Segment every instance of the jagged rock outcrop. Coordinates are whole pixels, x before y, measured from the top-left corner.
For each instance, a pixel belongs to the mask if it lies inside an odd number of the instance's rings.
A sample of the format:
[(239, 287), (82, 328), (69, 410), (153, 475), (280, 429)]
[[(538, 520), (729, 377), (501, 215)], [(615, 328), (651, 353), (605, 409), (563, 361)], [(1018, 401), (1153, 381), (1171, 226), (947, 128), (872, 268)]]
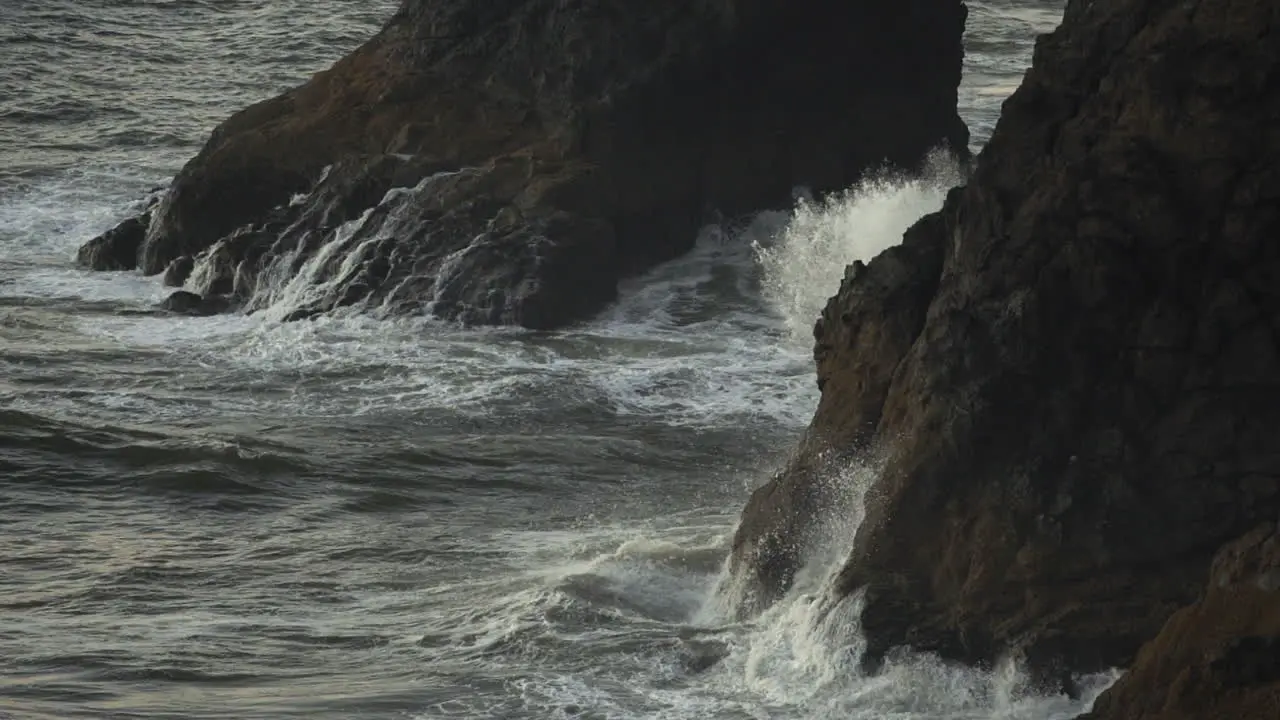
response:
[(182, 287), (193, 271), (195, 266), (194, 258), (190, 256), (181, 256), (170, 262), (165, 271), (162, 278), (162, 283), (168, 287)]
[(150, 217), (149, 212), (141, 215), (127, 218), (101, 235), (94, 238), (79, 248), (77, 255), (77, 264), (88, 269), (102, 271), (111, 271), (132, 270), (136, 268), (138, 253), (145, 239)]
[(1280, 527), (1270, 522), (1223, 549), (1216, 558), (1207, 588), (1198, 602), (1173, 614), (1157, 637), (1143, 647), (1130, 670), (1100, 697), (1084, 720), (1201, 720), (1207, 718), (1228, 718), (1242, 720), (1274, 718), (1280, 713)]
[(937, 288), (943, 259), (940, 245), (935, 240), (945, 228), (940, 214), (923, 219), (906, 233), (901, 245), (887, 249), (869, 265), (857, 261), (847, 269), (837, 295), (828, 303), (815, 328), (815, 360), (821, 396), (813, 425), (782, 475), (751, 495), (736, 534), (731, 575), (751, 574), (736, 607), (743, 616), (751, 615), (776, 600), (791, 584), (807, 546), (815, 541), (825, 515), (842, 508), (839, 469), (851, 462), (867, 462), (876, 451), (871, 444), (883, 404), (898, 365), (918, 336)]
[(76, 261), (78, 265), (91, 270), (102, 271), (116, 271), (133, 270), (138, 267), (138, 256), (145, 240), (154, 210), (159, 201), (162, 187), (151, 190), (135, 207), (138, 214), (127, 218), (101, 235), (90, 240), (78, 249)]
[(138, 259), (144, 273), (159, 273), (180, 256), (198, 256), (236, 233), (257, 237), (229, 260), (249, 285), (314, 258), (392, 189), (444, 185), (466, 209), (432, 210), (414, 226), (418, 205), (439, 205), (420, 191), (375, 214), (399, 216), (393, 229), (377, 216), (357, 230), (369, 242), (361, 258), (324, 273), (331, 280), (296, 311), (301, 316), (360, 301), (384, 309), (425, 307), (444, 317), (554, 327), (594, 311), (614, 296), (617, 279), (688, 250), (711, 209), (731, 215), (789, 203), (791, 188), (802, 183), (820, 191), (844, 188), (873, 165), (913, 166), (938, 144), (965, 152), (968, 133), (956, 112), (965, 10), (962, 0), (713, 0), (695, 3), (611, 4), (588, 0), (407, 0), (378, 36), (298, 89), (238, 112), (215, 130), (204, 148), (178, 175), (151, 222)]
[(1280, 71), (1280, 6), (1269, 0), (1203, 0), (1187, 3), (1070, 0), (1060, 29), (1038, 40), (1031, 69), (1010, 100), (966, 187), (951, 193), (943, 209), (907, 232), (908, 244), (851, 271), (815, 329), (823, 398), (793, 468), (753, 495), (735, 542), (733, 564), (747, 587), (766, 600), (785, 589), (796, 552), (785, 550), (810, 520), (789, 513), (822, 495), (808, 469), (820, 453), (866, 451), (882, 459), (885, 468), (867, 494), (866, 514), (833, 592), (839, 597), (861, 590), (868, 663), (900, 644), (977, 664), (1018, 652), (1036, 669), (1092, 670), (1127, 665), (1174, 611), (1196, 599), (1217, 549), (1280, 511)]

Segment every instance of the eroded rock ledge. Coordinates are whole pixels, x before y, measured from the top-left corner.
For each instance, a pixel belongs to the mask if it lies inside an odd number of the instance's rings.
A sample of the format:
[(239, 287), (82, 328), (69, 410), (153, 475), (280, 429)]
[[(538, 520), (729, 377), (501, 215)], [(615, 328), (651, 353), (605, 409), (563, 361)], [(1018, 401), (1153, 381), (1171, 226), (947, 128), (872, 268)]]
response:
[[(193, 271), (188, 289), (250, 301), (266, 276), (296, 272), (335, 238), (339, 226), (379, 207), (355, 232), (361, 239), (308, 269), (323, 288), (295, 311), (302, 316), (360, 302), (395, 312), (430, 311), (447, 318), (551, 327), (588, 315), (613, 298), (618, 279), (688, 250), (710, 210), (732, 215), (787, 203), (796, 184), (822, 191), (843, 188), (880, 163), (914, 167), (936, 145), (966, 152), (967, 131), (956, 113), (965, 8), (961, 0), (716, 0), (696, 3), (614, 4), (583, 0), (407, 0), (378, 36), (303, 86), (235, 114), (215, 130), (203, 150), (183, 168), (151, 218), (141, 245), (85, 256), (90, 267), (117, 268), (127, 255), (147, 274), (188, 270), (194, 258), (221, 243), (213, 268)], [(380, 207), (391, 188), (422, 188), (435, 185)], [(448, 206), (426, 191), (449, 192)]]
[(1270, 0), (1203, 0), (1192, 2), (1070, 0), (1061, 27), (1038, 41), (1031, 70), (1010, 100), (966, 187), (952, 192), (941, 210), (909, 230), (905, 244), (851, 270), (815, 328), (821, 403), (793, 465), (752, 497), (735, 541), (733, 564), (759, 605), (786, 590), (806, 528), (823, 508), (820, 457), (871, 451), (886, 467), (868, 494), (867, 513), (834, 591), (839, 596), (863, 589), (868, 662), (900, 644), (979, 665), (1015, 651), (1036, 667), (1084, 671), (1127, 666), (1177, 609), (1197, 601), (1218, 549), (1280, 512), (1280, 7)]

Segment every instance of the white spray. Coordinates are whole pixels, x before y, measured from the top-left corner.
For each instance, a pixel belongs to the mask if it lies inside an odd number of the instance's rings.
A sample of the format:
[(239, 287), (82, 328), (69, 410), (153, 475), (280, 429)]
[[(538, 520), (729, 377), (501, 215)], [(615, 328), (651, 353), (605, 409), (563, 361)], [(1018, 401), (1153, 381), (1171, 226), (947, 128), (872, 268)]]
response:
[(790, 222), (773, 244), (756, 243), (756, 250), (763, 273), (763, 288), (767, 298), (784, 317), (793, 342), (808, 347), (812, 341), (812, 327), (826, 301), (839, 286), (845, 267), (856, 260), (869, 261), (884, 250), (899, 243), (904, 232), (922, 216), (940, 208), (948, 190), (961, 182), (961, 173), (953, 157), (939, 150), (930, 156), (921, 175), (913, 176), (887, 171), (878, 174), (845, 192), (830, 196), (820, 201), (800, 199)]
[[(858, 621), (861, 599), (858, 595), (833, 600), (829, 595), (830, 584), (850, 551), (862, 515), (863, 497), (880, 470), (873, 464), (830, 466), (819, 481), (829, 483), (835, 491), (823, 517), (813, 519), (818, 532), (804, 551), (794, 588), (751, 626), (713, 676), (722, 691), (748, 693), (788, 709), (787, 716), (873, 718), (905, 716), (997, 718), (1037, 720), (1074, 717), (1114, 680), (1114, 673), (1083, 679), (1084, 701), (1040, 696), (1028, 691), (1026, 677), (1016, 665), (1006, 661), (992, 673), (946, 664), (934, 658), (905, 652), (892, 655), (878, 676), (864, 677), (856, 665), (864, 645)], [(947, 191), (962, 180), (960, 170), (950, 157), (939, 152), (931, 157), (923, 174), (914, 178), (885, 172), (822, 202), (800, 199), (789, 223), (767, 240), (753, 239), (766, 297), (785, 322), (792, 344), (808, 349), (812, 324), (849, 263), (868, 260), (901, 241), (903, 233), (920, 217), (941, 207)], [(734, 593), (733, 578), (726, 578), (699, 614), (697, 622), (730, 622)]]

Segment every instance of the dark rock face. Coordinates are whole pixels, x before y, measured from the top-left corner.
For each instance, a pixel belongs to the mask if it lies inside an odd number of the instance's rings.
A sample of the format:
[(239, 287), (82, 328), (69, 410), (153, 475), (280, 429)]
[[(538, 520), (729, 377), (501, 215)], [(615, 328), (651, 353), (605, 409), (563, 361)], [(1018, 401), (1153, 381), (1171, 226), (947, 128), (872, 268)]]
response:
[[(348, 213), (306, 212), (278, 233), (269, 230), (235, 234), (212, 247), (202, 259), (216, 269), (209, 276), (246, 278), (233, 289), (237, 297), (253, 297), (252, 310), (275, 303), (285, 278), (304, 277), (309, 286), (330, 290), (311, 294), (291, 315), (296, 320), (357, 303), (388, 313), (424, 313), (472, 324), (517, 324), (542, 330), (585, 317), (615, 296), (617, 278), (608, 271), (613, 260), (613, 229), (606, 223), (556, 208), (547, 198), (557, 192), (572, 198), (555, 178), (531, 188), (525, 183), (536, 170), (533, 159), (514, 158), (476, 168), (429, 174), (411, 188), (394, 190), (375, 208), (339, 232), (335, 223), (347, 220)], [(259, 275), (271, 289), (254, 296)], [(238, 242), (259, 243), (256, 247), (237, 247)], [(591, 193), (585, 182), (578, 195)], [(255, 251), (262, 259), (253, 265)]]
[[(914, 167), (938, 144), (966, 152), (967, 131), (955, 112), (965, 8), (961, 0), (801, 0), (791, 4), (760, 0), (613, 6), (590, 0), (407, 0), (382, 31), (361, 48), (296, 90), (241, 111), (223, 123), (175, 180), (150, 226), (139, 256), (144, 273), (159, 273), (178, 256), (198, 256), (227, 237), (251, 228), (260, 237), (247, 252), (262, 261), (242, 266), (246, 284), (314, 259), (331, 243), (347, 244), (342, 223), (373, 213), (355, 232), (367, 242), (359, 260), (344, 264), (330, 246), (321, 274), (351, 275), (324, 288), (299, 314), (360, 302), (390, 310), (431, 306), (441, 316), (551, 328), (589, 314), (614, 297), (617, 280), (689, 249), (709, 208), (731, 215), (789, 203), (791, 188), (802, 183), (820, 191), (843, 188), (880, 163)], [(448, 210), (424, 191), (423, 182), (453, 198)], [(392, 188), (418, 188), (409, 199), (401, 195), (379, 204)], [(372, 240), (390, 221), (400, 235)], [(432, 179), (444, 173), (463, 175), (463, 180)]]
[(194, 268), (194, 259), (190, 256), (184, 255), (173, 260), (167, 267), (164, 273), (162, 281), (165, 286), (170, 287), (181, 287), (190, 276)]
[(1280, 9), (1273, 1), (1225, 0), (1172, 4), (1150, 0), (1070, 1), (1061, 28), (1038, 41), (1032, 69), (1011, 99), (968, 184), (909, 232), (907, 245), (851, 271), (816, 328), (822, 401), (794, 466), (753, 497), (735, 541), (734, 563), (760, 597), (776, 596), (791, 578), (790, 555), (776, 551), (811, 521), (794, 511), (818, 494), (810, 467), (819, 453), (867, 451), (885, 458), (835, 595), (866, 590), (862, 621), (871, 662), (897, 644), (983, 664), (1012, 649), (1038, 668), (1081, 670), (1126, 666), (1176, 609), (1195, 600), (1218, 548), (1280, 511), (1280, 134)]
[(1096, 701), (1092, 711), (1081, 720), (1198, 720), (1202, 718), (1273, 718), (1280, 710), (1280, 529), (1269, 523), (1223, 549), (1215, 560), (1207, 590), (1198, 601), (1174, 614), (1155, 638), (1141, 649), (1132, 668)]
[(103, 234), (91, 240), (79, 249), (77, 255), (77, 264), (92, 270), (105, 271), (132, 270), (138, 268), (138, 255), (145, 238), (151, 215), (149, 211), (137, 216), (128, 218)]
[(815, 361), (821, 397), (816, 417), (789, 466), (776, 480), (758, 489), (749, 500), (736, 534), (731, 564), (733, 574), (747, 572), (753, 576), (739, 610), (748, 615), (773, 602), (790, 585), (816, 519), (838, 506), (838, 494), (844, 489), (829, 480), (836, 467), (877, 453), (872, 444), (882, 407), (898, 366), (919, 334), (930, 302), (937, 290), (944, 249), (939, 239), (945, 228), (940, 215), (925, 218), (907, 232), (901, 245), (888, 249), (868, 265), (858, 262), (848, 267), (837, 295), (828, 303), (815, 328)]
[(173, 313), (196, 316), (206, 316), (226, 312), (230, 306), (230, 300), (224, 296), (204, 296), (184, 290), (177, 290), (159, 304), (160, 308)]
[(164, 188), (152, 188), (133, 208), (138, 214), (123, 221), (105, 233), (84, 244), (77, 252), (77, 264), (90, 270), (105, 271), (133, 270), (139, 267), (139, 256), (155, 210)]

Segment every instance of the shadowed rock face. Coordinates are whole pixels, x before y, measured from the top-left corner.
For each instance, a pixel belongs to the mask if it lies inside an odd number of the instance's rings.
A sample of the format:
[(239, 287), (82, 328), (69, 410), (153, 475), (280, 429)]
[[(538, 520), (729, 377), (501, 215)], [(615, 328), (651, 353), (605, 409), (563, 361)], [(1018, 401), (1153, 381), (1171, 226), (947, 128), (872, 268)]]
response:
[(945, 229), (941, 215), (928, 216), (907, 232), (901, 245), (884, 250), (869, 266), (858, 262), (848, 268), (837, 295), (827, 305), (815, 328), (815, 360), (821, 397), (814, 421), (786, 470), (751, 496), (736, 534), (731, 571), (754, 575), (738, 605), (741, 614), (748, 617), (768, 605), (789, 587), (805, 550), (825, 516), (838, 507), (846, 507), (837, 478), (843, 465), (868, 462), (877, 451), (871, 446), (885, 397), (900, 361), (920, 333), (929, 304), (937, 290), (943, 255), (935, 237)]
[(142, 215), (128, 218), (111, 229), (82, 246), (77, 252), (77, 264), (90, 270), (107, 271), (136, 270), (138, 253), (145, 239), (150, 217), (147, 212)]
[(203, 316), (214, 315), (226, 311), (228, 303), (227, 298), (218, 296), (203, 297), (185, 290), (178, 290), (168, 296), (165, 300), (158, 304), (158, 308), (169, 312), (194, 316)]
[(145, 240), (152, 215), (159, 200), (160, 189), (155, 189), (136, 205), (140, 213), (121, 222), (103, 234), (89, 241), (79, 248), (76, 260), (77, 264), (89, 270), (102, 271), (114, 271), (133, 270), (138, 267), (138, 256)]
[[(965, 152), (968, 135), (956, 112), (965, 8), (961, 0), (703, 0), (687, 3), (623, 4), (584, 0), (407, 0), (378, 36), (298, 89), (238, 112), (217, 128), (202, 151), (182, 169), (152, 220), (138, 258), (144, 273), (160, 273), (177, 257), (197, 256), (236, 232), (257, 233), (245, 275), (261, 274), (279, 251), (302, 248), (303, 261), (334, 240), (338, 228), (378, 204), (392, 187), (415, 187), (437, 174), (467, 173), (468, 188), (449, 187), (466, 210), (448, 209), (442, 227), (433, 209), (416, 224), (406, 219), (417, 206), (436, 203), (419, 192), (390, 237), (300, 312), (305, 314), (392, 293), (395, 307), (428, 307), (441, 316), (551, 327), (591, 313), (613, 297), (617, 280), (685, 251), (712, 210), (732, 215), (789, 203), (793, 186), (840, 190), (880, 163), (913, 167), (937, 144)], [(446, 257), (464, 273), (436, 279)], [(391, 233), (377, 218), (363, 233)], [(409, 283), (397, 291), (385, 286), (401, 277)]]
[(1197, 597), (1217, 549), (1280, 510), (1280, 155), (1280, 6), (1269, 0), (1203, 0), (1196, 3), (1071, 1), (1059, 30), (1040, 39), (1024, 84), (1010, 99), (967, 187), (952, 192), (943, 209), (908, 231), (905, 245), (851, 270), (816, 328), (821, 403), (793, 466), (752, 497), (736, 538), (733, 563), (757, 598), (776, 598), (794, 573), (792, 545), (823, 500), (811, 469), (821, 453), (873, 452), (886, 467), (868, 494), (867, 515), (834, 590), (838, 597), (865, 588), (862, 622), (872, 663), (892, 646), (905, 645), (972, 662), (987, 663), (1006, 650), (1020, 651), (1035, 667), (1088, 670), (1127, 665), (1176, 609)]
[(1143, 647), (1129, 671), (1097, 700), (1091, 712), (1081, 720), (1198, 720), (1202, 718), (1273, 718), (1280, 710), (1280, 531), (1270, 522), (1224, 548), (1215, 560), (1207, 589), (1198, 601), (1174, 614), (1155, 638)]

